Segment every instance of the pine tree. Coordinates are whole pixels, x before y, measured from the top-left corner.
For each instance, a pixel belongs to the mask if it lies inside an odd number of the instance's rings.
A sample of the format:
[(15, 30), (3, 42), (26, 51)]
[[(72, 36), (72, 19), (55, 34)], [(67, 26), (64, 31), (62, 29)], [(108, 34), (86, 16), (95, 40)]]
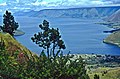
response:
[[(33, 34), (35, 35), (31, 38), (33, 42), (34, 42), (40, 46), (38, 47), (41, 47), (45, 49), (46, 49), (48, 57), (52, 56), (55, 57), (58, 53), (59, 55), (59, 53), (61, 50), (66, 48), (64, 43), (62, 39), (61, 40), (61, 35), (60, 35), (58, 27), (57, 29), (51, 28), (49, 26), (49, 21), (48, 23), (45, 19), (42, 24), (39, 25), (39, 26), (42, 31), (43, 32), (38, 32), (38, 34)], [(55, 49), (58, 48), (57, 53), (55, 53)]]
[(1, 26), (2, 31), (8, 33), (13, 36), (14, 35), (14, 31), (17, 30), (17, 29), (19, 26), (17, 22), (16, 23), (12, 14), (9, 12), (7, 10), (3, 16), (4, 20), (3, 18), (3, 26)]

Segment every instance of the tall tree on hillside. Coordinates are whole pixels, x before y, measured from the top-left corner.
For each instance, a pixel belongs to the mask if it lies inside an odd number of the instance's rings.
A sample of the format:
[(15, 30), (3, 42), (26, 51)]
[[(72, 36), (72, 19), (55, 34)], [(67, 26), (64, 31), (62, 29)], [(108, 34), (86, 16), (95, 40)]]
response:
[[(69, 53), (66, 55), (63, 54), (62, 50), (66, 48), (64, 42), (61, 38), (61, 37), (58, 27), (57, 29), (53, 28), (50, 28), (49, 26), (49, 22), (45, 20), (44, 20), (42, 24), (39, 25), (39, 26), (41, 30), (41, 31), (37, 33), (39, 34), (33, 34), (35, 35), (31, 38), (33, 42), (35, 42), (38, 46), (39, 44), (39, 47), (43, 48), (43, 51), (41, 53), (39, 58), (38, 59), (38, 66), (35, 67), (38, 67), (36, 71), (39, 69), (40, 73), (42, 73), (41, 78), (46, 79), (50, 79), (48, 78), (53, 79), (89, 79), (89, 77), (86, 73), (85, 64), (82, 59), (83, 58), (79, 57), (75, 59), (73, 55), (69, 55)], [(44, 53), (47, 52), (47, 55)], [(30, 68), (28, 69), (31, 69), (31, 65)]]
[[(51, 28), (49, 26), (49, 21), (48, 23), (45, 19), (42, 24), (39, 25), (39, 26), (42, 31), (40, 32), (37, 33), (39, 34), (33, 34), (35, 35), (31, 38), (33, 42), (34, 42), (40, 46), (38, 47), (44, 47), (42, 48), (46, 49), (48, 57), (52, 56), (55, 57), (55, 55), (59, 54), (59, 53), (61, 50), (66, 48), (64, 43), (62, 39), (61, 40), (61, 35), (60, 35), (58, 27), (57, 29)], [(56, 47), (58, 49), (56, 50), (57, 52), (56, 54), (55, 51)]]
[(17, 22), (15, 22), (13, 15), (12, 16), (11, 12), (6, 11), (4, 15), (3, 16), (3, 26), (0, 27), (4, 33), (5, 32), (6, 32), (13, 36), (14, 35), (14, 31), (17, 30), (17, 29), (19, 26)]

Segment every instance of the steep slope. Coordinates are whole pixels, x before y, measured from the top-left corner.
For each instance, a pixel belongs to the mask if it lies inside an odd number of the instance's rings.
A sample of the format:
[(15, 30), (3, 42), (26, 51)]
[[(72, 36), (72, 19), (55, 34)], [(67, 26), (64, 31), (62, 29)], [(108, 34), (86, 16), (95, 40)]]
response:
[(28, 55), (29, 57), (30, 59), (32, 55), (36, 55), (33, 53), (28, 49), (22, 45), (10, 35), (8, 33), (6, 34), (0, 33), (0, 41), (3, 40), (4, 41), (6, 50), (11, 54), (16, 53), (14, 52), (24, 53)]
[(115, 22), (120, 22), (120, 9), (114, 13), (109, 17), (105, 20)]

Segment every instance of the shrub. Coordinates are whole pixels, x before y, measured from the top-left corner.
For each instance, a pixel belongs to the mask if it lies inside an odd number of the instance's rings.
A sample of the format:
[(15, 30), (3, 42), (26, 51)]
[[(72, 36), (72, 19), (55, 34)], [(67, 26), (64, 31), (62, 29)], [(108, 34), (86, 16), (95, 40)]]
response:
[[(40, 47), (44, 48), (45, 50), (42, 50), (40, 56), (33, 56), (32, 53), (30, 58), (27, 53), (28, 52), (20, 52), (14, 51), (13, 55), (11, 55), (10, 56), (9, 51), (8, 52), (5, 48), (5, 44), (3, 40), (1, 38), (0, 47), (0, 78), (7, 79), (89, 79), (89, 77), (86, 73), (85, 64), (82, 59), (83, 58), (79, 57), (75, 58), (74, 55), (70, 55), (69, 53), (66, 55), (64, 55), (62, 49), (66, 49), (65, 48), (64, 42), (61, 39), (61, 37), (59, 31), (53, 28), (51, 30), (50, 28), (48, 29), (47, 27), (48, 30), (44, 30), (45, 32), (45, 33), (49, 30), (49, 33), (48, 31), (47, 36), (42, 31), (41, 34), (39, 34), (43, 36), (35, 35), (34, 39), (33, 37), (32, 39), (34, 43), (34, 41), (38, 42), (36, 44), (42, 45)], [(46, 27), (41, 26), (42, 29), (47, 29), (46, 28)], [(39, 39), (39, 38), (43, 40), (42, 42)], [(48, 22), (44, 21), (44, 22), (48, 24)], [(52, 51), (48, 52), (48, 49), (50, 50)], [(47, 50), (47, 53), (49, 54), (46, 54), (46, 50)], [(43, 23), (43, 25), (47, 25)], [(45, 40), (46, 38), (47, 40), (47, 41)], [(44, 40), (44, 43), (41, 43), (43, 42)], [(27, 60), (24, 59), (27, 58)], [(52, 54), (49, 53), (51, 52)], [(57, 36), (54, 36), (55, 35)]]
[(99, 76), (100, 75), (95, 74), (94, 77), (94, 79), (100, 79)]

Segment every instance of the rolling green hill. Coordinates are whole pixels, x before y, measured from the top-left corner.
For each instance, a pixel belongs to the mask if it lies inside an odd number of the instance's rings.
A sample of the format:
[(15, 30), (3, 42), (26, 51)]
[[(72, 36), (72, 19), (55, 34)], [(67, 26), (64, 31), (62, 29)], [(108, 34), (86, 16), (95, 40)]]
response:
[[(99, 75), (100, 79), (120, 79), (120, 68), (119, 67), (117, 68), (118, 67), (114, 68), (109, 68), (105, 67), (102, 67), (98, 68), (90, 72), (89, 75), (90, 79), (94, 79), (94, 75), (97, 74)], [(104, 73), (105, 72), (107, 73)]]

